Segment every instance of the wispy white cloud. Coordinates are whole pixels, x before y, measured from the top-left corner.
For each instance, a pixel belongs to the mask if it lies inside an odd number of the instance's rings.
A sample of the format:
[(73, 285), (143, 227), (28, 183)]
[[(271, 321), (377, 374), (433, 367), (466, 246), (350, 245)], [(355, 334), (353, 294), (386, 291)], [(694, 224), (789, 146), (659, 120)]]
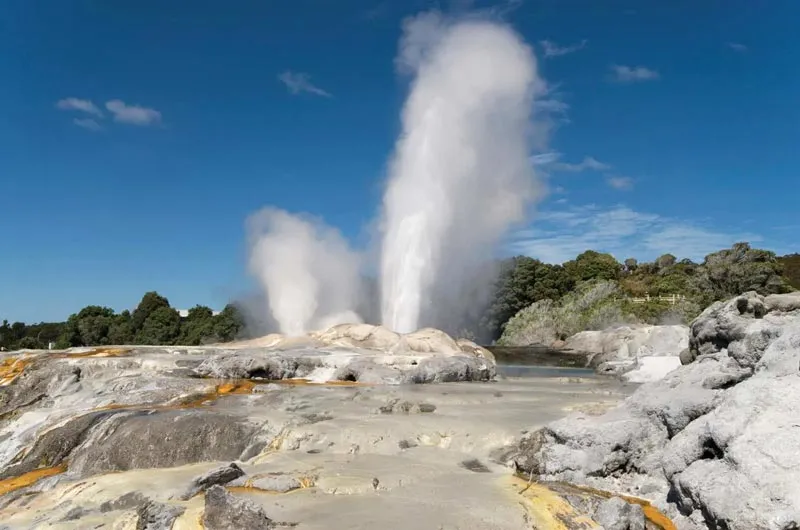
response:
[(60, 100), (56, 103), (56, 107), (61, 110), (69, 110), (80, 111), (100, 117), (104, 116), (102, 112), (92, 101), (73, 97), (69, 97)]
[(612, 65), (611, 70), (612, 80), (622, 83), (627, 83), (645, 81), (656, 80), (660, 78), (660, 74), (656, 71), (642, 66), (636, 66), (634, 67), (622, 65)]
[(286, 86), (290, 93), (295, 95), (304, 92), (328, 98), (332, 97), (331, 93), (317, 86), (312, 83), (310, 75), (306, 73), (289, 71), (286, 71), (278, 75), (278, 79)]
[(154, 109), (135, 105), (129, 105), (120, 100), (116, 99), (106, 102), (105, 106), (108, 111), (112, 113), (114, 121), (121, 123), (143, 126), (155, 125), (161, 122), (162, 116), (160, 112)]
[(98, 131), (102, 130), (102, 126), (93, 118), (76, 118), (72, 120), (74, 124), (82, 128), (93, 131)]
[(634, 183), (633, 179), (629, 177), (619, 176), (608, 176), (606, 180), (607, 184), (613, 188), (620, 190), (629, 190), (633, 188)]
[(557, 161), (561, 157), (560, 153), (553, 151), (545, 152), (533, 155), (530, 158), (531, 163), (535, 166), (547, 166)]
[(557, 57), (573, 53), (585, 48), (588, 43), (588, 39), (583, 39), (583, 40), (575, 44), (564, 46), (558, 46), (555, 42), (548, 40), (539, 41), (544, 53), (544, 57), (548, 58)]
[(578, 163), (554, 162), (552, 165), (553, 169), (558, 171), (573, 172), (577, 173), (589, 170), (596, 171), (605, 171), (611, 169), (610, 165), (599, 161), (593, 157), (588, 156)]
[(732, 42), (728, 42), (727, 45), (728, 47), (737, 52), (744, 52), (748, 51), (748, 47), (745, 45), (740, 43)]
[(665, 253), (671, 253), (681, 258), (687, 257), (699, 261), (707, 254), (726, 247), (738, 241), (759, 242), (762, 238), (756, 234), (709, 229), (696, 222), (672, 218), (650, 213), (636, 211), (626, 206), (602, 207), (595, 205), (583, 205), (543, 211), (538, 214), (531, 226), (512, 235), (507, 244), (508, 252), (526, 254), (550, 263), (562, 263), (589, 249), (610, 253), (620, 260), (631, 257), (643, 260), (652, 260)]

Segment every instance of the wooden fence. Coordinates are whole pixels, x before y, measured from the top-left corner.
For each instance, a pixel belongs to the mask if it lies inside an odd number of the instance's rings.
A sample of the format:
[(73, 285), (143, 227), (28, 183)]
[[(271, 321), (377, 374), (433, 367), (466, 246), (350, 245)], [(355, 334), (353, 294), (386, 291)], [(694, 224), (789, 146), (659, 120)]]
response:
[(643, 297), (634, 297), (630, 298), (631, 302), (638, 304), (642, 304), (653, 301), (664, 302), (668, 303), (673, 305), (686, 299), (685, 295), (679, 294), (675, 294), (663, 296), (651, 297), (648, 293)]

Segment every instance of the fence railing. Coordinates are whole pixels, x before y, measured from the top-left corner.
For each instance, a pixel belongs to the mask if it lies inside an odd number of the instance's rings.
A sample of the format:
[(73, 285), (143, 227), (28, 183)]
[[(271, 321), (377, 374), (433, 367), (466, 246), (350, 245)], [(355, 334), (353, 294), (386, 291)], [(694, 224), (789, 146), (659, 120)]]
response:
[(651, 296), (647, 294), (643, 297), (634, 297), (630, 298), (631, 302), (638, 304), (642, 304), (653, 301), (664, 302), (668, 303), (673, 305), (686, 299), (685, 295), (679, 294), (675, 294), (663, 296)]

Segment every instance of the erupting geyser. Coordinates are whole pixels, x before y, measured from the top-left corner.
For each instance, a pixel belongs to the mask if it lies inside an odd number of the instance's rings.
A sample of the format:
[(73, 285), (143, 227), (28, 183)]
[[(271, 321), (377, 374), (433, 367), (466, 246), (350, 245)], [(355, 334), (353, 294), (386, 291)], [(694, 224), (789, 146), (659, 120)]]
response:
[(401, 48), (400, 62), (417, 75), (403, 112), (403, 133), (397, 144), (384, 201), (384, 231), (381, 262), (382, 324), (399, 332), (410, 332), (422, 325), (421, 316), (436, 319), (436, 301), (428, 298), (444, 274), (453, 289), (464, 289), (463, 281), (471, 277), (479, 260), (485, 260), (511, 224), (522, 219), (534, 191), (526, 131), (530, 122), (534, 92), (543, 86), (536, 76), (536, 62), (530, 49), (507, 26), (486, 22), (464, 22), (449, 26), (434, 15), (424, 15), (408, 23)]
[[(402, 133), (396, 145), (383, 202), (380, 263), (381, 321), (384, 326), (404, 334), (445, 320), (467, 287), (474, 288), (476, 279), (510, 225), (522, 220), (537, 190), (529, 158), (529, 136), (534, 95), (546, 87), (537, 75), (535, 58), (530, 48), (507, 26), (496, 22), (473, 20), (451, 22), (436, 14), (424, 14), (406, 21), (397, 62), (400, 68), (414, 76), (402, 116)], [(318, 327), (360, 319), (354, 312), (358, 302), (359, 258), (336, 231), (272, 208), (257, 215), (251, 223), (250, 268), (265, 289), (271, 313), (284, 334), (297, 335)]]

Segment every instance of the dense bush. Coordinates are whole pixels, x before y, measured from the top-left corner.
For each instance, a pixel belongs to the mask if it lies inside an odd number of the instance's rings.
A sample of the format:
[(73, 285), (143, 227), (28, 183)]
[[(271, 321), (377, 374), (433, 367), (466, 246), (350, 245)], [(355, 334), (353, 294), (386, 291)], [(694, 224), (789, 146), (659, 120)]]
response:
[(605, 280), (593, 280), (579, 284), (577, 288), (557, 301), (547, 299), (535, 302), (512, 317), (507, 324), (498, 344), (506, 346), (515, 346), (533, 344), (549, 344), (557, 340), (562, 340), (573, 334), (586, 329), (603, 329), (612, 325), (626, 323), (635, 319), (623, 312), (623, 300), (616, 282)]
[[(536, 293), (531, 288), (537, 278), (507, 270), (504, 277), (515, 279), (502, 283), (495, 300), (507, 300), (509, 291), (526, 295), (514, 298), (515, 304), (500, 304), (506, 311), (492, 313), (497, 330), (502, 332), (499, 344), (516, 345), (539, 343), (547, 344), (582, 330), (597, 329), (617, 323), (687, 324), (712, 302), (729, 298), (748, 291), (755, 291), (763, 295), (786, 292), (800, 284), (800, 255), (785, 256), (779, 259), (773, 252), (753, 248), (747, 243), (737, 243), (730, 248), (709, 254), (700, 265), (686, 259), (680, 261), (672, 254), (662, 255), (651, 263), (640, 263), (631, 257), (619, 264), (611, 255), (588, 251), (553, 272), (562, 275), (562, 284), (572, 287), (574, 291), (548, 296)], [(522, 267), (527, 259), (541, 267), (546, 265), (530, 258), (515, 258), (509, 267)], [(504, 323), (503, 318), (514, 308), (529, 300), (533, 300)], [(674, 304), (658, 297), (683, 296), (683, 300)]]

